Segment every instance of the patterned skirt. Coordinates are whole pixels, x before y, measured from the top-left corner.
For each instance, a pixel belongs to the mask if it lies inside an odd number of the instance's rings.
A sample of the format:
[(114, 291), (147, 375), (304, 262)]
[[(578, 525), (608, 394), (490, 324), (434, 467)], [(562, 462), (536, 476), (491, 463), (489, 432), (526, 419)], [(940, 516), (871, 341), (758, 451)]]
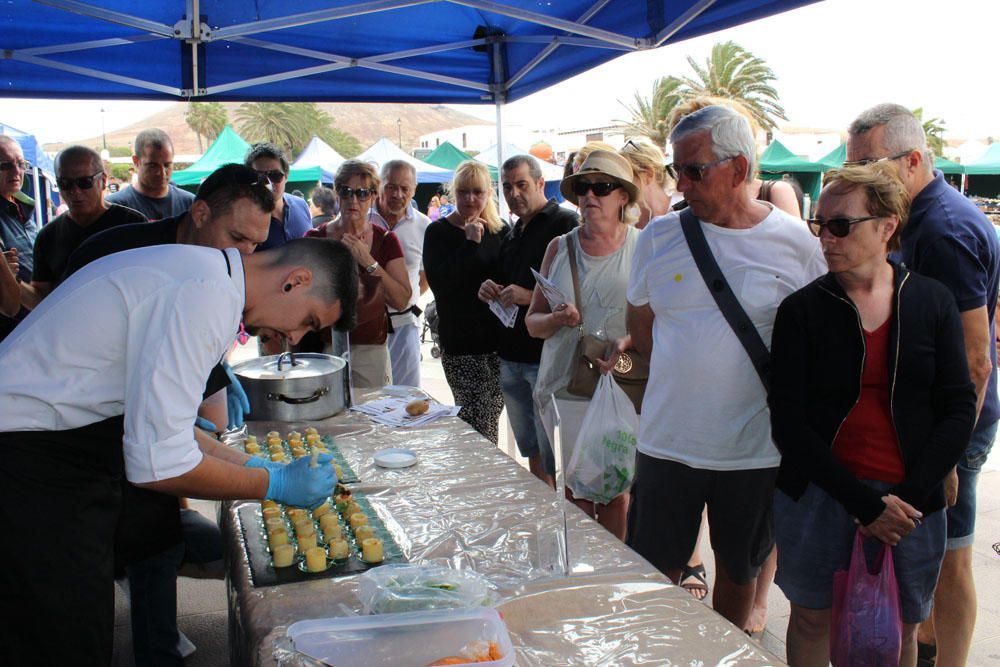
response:
[(499, 359), (496, 353), (477, 355), (451, 355), (444, 353), (441, 358), (445, 376), (454, 397), (455, 404), (461, 406), (459, 417), (492, 442), (497, 444), (499, 419), (504, 406), (500, 385)]

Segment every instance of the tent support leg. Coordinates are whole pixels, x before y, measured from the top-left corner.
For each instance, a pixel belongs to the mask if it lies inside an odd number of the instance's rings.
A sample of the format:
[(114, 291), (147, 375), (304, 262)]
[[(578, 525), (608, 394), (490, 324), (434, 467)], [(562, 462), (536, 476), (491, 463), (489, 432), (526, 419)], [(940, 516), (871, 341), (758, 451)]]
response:
[(46, 199), (42, 194), (40, 190), (41, 184), (41, 180), (39, 176), (40, 170), (36, 164), (32, 169), (33, 192), (35, 201), (34, 214), (37, 228), (40, 230), (43, 225), (43, 218), (42, 207)]
[(502, 127), (502, 101), (498, 98), (495, 104), (496, 133), (498, 176), (497, 188), (498, 206), (498, 210), (502, 219), (505, 219), (507, 215), (507, 208), (506, 201), (503, 195), (502, 180), (502, 168), (505, 158), (503, 153), (504, 147)]

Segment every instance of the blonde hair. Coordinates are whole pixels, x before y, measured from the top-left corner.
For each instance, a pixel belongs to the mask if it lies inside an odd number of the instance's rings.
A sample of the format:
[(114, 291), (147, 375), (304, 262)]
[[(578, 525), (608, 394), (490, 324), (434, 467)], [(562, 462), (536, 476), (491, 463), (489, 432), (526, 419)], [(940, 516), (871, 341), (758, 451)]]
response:
[(577, 151), (573, 160), (573, 168), (574, 174), (580, 168), (590, 154), (596, 150), (605, 150), (611, 152), (616, 152), (614, 148), (605, 142), (599, 141), (589, 141)]
[(902, 182), (894, 165), (887, 162), (864, 165), (854, 165), (828, 171), (824, 177), (823, 194), (827, 191), (845, 193), (859, 189), (864, 193), (868, 214), (880, 217), (895, 217), (898, 221), (897, 228), (888, 241), (888, 250), (894, 250), (900, 247), (899, 236), (907, 220), (910, 206), (910, 197), (906, 188)]
[(663, 161), (664, 157), (659, 148), (647, 142), (635, 141), (630, 140), (618, 153), (629, 161), (636, 177), (647, 171), (653, 171), (655, 182), (661, 187), (665, 187), (667, 176)]
[(380, 180), (376, 168), (373, 164), (355, 159), (347, 160), (341, 164), (336, 173), (334, 180), (334, 188), (338, 188), (346, 184), (352, 178), (356, 176), (360, 176), (366, 179), (366, 187), (373, 190), (378, 190), (380, 184)]
[(686, 116), (708, 106), (722, 106), (727, 107), (738, 113), (748, 121), (753, 139), (756, 139), (760, 126), (746, 106), (736, 100), (713, 96), (701, 96), (688, 99), (680, 103), (672, 110), (668, 120), (668, 137), (677, 124)]
[(487, 166), (483, 163), (473, 160), (466, 160), (458, 165), (448, 189), (454, 195), (457, 189), (463, 186), (477, 187), (486, 193), (486, 204), (481, 216), (486, 222), (486, 227), (489, 232), (495, 234), (503, 228), (503, 223), (499, 216), (493, 194), (492, 182)]

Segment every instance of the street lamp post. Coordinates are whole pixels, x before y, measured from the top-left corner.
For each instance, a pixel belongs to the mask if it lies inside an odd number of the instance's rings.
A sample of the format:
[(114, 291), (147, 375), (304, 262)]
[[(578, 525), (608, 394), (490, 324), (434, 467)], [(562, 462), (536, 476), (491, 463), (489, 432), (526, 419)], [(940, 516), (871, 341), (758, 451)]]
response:
[(108, 149), (107, 145), (105, 125), (105, 109), (100, 107), (102, 130), (102, 146), (105, 151)]
[(398, 140), (398, 144), (402, 149), (402, 144), (401, 131), (402, 121), (401, 119), (397, 119)]

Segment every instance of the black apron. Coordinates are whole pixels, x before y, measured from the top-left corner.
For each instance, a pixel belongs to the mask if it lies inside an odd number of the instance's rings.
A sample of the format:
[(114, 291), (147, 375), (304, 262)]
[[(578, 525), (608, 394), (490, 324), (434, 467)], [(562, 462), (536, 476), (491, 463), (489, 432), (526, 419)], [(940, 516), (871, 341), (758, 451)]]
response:
[(0, 522), (5, 538), (0, 546), (0, 665), (109, 665), (112, 657), (114, 610), (113, 555), (114, 534), (121, 503), (123, 417), (116, 417), (71, 430), (0, 433)]

